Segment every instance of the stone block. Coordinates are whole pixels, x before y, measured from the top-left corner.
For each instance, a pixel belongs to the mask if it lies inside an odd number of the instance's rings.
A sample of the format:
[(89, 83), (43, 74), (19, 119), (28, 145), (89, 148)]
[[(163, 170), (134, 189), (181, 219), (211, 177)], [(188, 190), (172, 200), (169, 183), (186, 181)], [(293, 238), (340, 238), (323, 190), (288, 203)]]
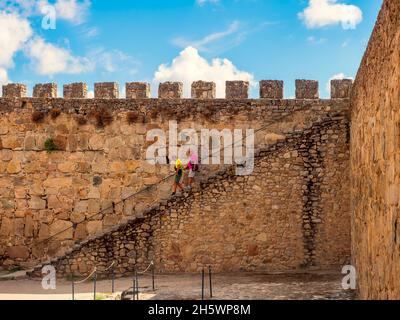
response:
[(16, 174), (20, 172), (21, 170), (21, 164), (19, 160), (15, 159), (11, 161), (10, 161), (7, 166), (7, 173), (12, 174)]
[(159, 88), (158, 95), (160, 99), (181, 99), (183, 96), (183, 83), (179, 82), (163, 82), (165, 83), (160, 83)]
[(85, 239), (87, 236), (87, 231), (86, 229), (87, 227), (85, 223), (81, 223), (77, 225), (74, 236), (75, 239)]
[(273, 80), (264, 80), (260, 81), (260, 98), (271, 99), (283, 99), (284, 82), (283, 81)]
[(248, 99), (249, 93), (249, 82), (247, 81), (226, 81), (226, 99)]
[(32, 196), (32, 197), (29, 201), (29, 208), (35, 210), (42, 210), (46, 209), (46, 201), (42, 199), (41, 198), (36, 196)]
[(12, 220), (6, 217), (4, 217), (1, 219), (0, 236), (1, 237), (5, 237), (9, 235), (13, 232), (13, 225)]
[(192, 83), (191, 92), (191, 97), (194, 99), (215, 99), (216, 95), (216, 85), (214, 82), (210, 82), (198, 81)]
[(82, 223), (86, 218), (85, 214), (77, 212), (73, 212), (72, 214), (71, 212), (70, 220), (74, 223)]
[(130, 83), (126, 83), (126, 98), (129, 99), (142, 99), (149, 98), (151, 97), (150, 88), (150, 84), (145, 82), (132, 82)]
[(21, 98), (26, 97), (27, 92), (27, 88), (26, 85), (22, 84), (14, 83), (12, 84), (4, 85), (2, 88), (2, 94), (3, 98)]
[(331, 98), (334, 99), (338, 99), (349, 98), (351, 93), (353, 82), (351, 79), (342, 79), (340, 80), (331, 80)]
[(310, 80), (296, 80), (296, 99), (318, 99), (319, 97), (319, 85), (318, 81)]
[(25, 237), (30, 238), (28, 237), (33, 237), (34, 233), (34, 225), (33, 221), (32, 216), (27, 216), (25, 220), (25, 224), (24, 233)]
[(63, 95), (65, 99), (87, 98), (87, 91), (88, 91), (86, 83), (71, 83), (73, 84), (68, 84), (64, 85), (63, 90)]
[(119, 98), (119, 87), (118, 83), (112, 82), (106, 82), (102, 83), (95, 83), (94, 88), (94, 95), (95, 99), (115, 99)]
[(36, 98), (57, 98), (57, 84), (55, 83), (48, 83), (46, 84), (38, 84), (34, 86), (33, 91), (33, 97)]
[(12, 259), (27, 259), (29, 256), (30, 255), (28, 247), (24, 246), (14, 246), (12, 247), (8, 247), (6, 251), (7, 251), (7, 255)]
[(57, 220), (57, 221), (50, 225), (50, 235), (55, 237), (54, 238), (58, 240), (63, 240), (72, 239), (73, 237), (73, 223), (69, 221), (61, 220)]
[(102, 228), (103, 222), (99, 220), (95, 221), (89, 221), (87, 224), (87, 232), (89, 235), (93, 235), (98, 233), (98, 232), (102, 231)]

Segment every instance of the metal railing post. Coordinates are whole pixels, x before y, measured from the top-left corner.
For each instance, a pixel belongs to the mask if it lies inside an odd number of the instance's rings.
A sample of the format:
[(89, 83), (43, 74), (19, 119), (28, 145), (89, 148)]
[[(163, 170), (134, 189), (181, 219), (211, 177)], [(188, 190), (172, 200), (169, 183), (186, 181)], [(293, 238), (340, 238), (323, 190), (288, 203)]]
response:
[(210, 265), (209, 268), (209, 283), (210, 289), (209, 287), (210, 291), (210, 298), (214, 297), (213, 296), (212, 287), (212, 269)]
[(136, 286), (135, 277), (133, 277), (132, 282), (132, 301), (134, 301), (136, 296), (135, 297), (136, 293)]
[(94, 276), (94, 300), (96, 300), (96, 291), (97, 287), (96, 289), (97, 279), (97, 271), (95, 271)]
[(136, 268), (135, 269), (135, 273), (136, 289), (136, 295), (138, 301), (139, 299), (139, 287), (138, 274)]
[(74, 276), (73, 273), (71, 277), (72, 281), (71, 279), (72, 287), (72, 299), (74, 302), (75, 298), (74, 300), (75, 290)]
[(115, 275), (114, 266), (112, 269), (112, 294), (116, 293), (115, 292)]
[(204, 267), (202, 268), (201, 279), (201, 300), (204, 300), (204, 288), (205, 274)]
[(155, 290), (155, 267), (153, 262), (152, 267), (152, 288), (154, 292)]

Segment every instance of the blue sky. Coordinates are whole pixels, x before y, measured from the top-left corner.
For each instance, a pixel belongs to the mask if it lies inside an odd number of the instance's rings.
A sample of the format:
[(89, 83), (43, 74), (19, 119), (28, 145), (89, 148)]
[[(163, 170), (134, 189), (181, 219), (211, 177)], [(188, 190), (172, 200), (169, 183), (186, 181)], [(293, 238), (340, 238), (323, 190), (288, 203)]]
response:
[[(320, 80), (320, 97), (328, 97), (327, 83), (331, 77), (355, 77), (382, 2), (378, 0), (148, 0), (115, 0), (111, 1), (93, 0), (24, 0), (1, 0), (0, 8), (0, 82), (24, 82), (31, 88), (36, 83), (53, 81), (58, 83), (60, 93), (63, 83), (86, 81), (92, 91), (94, 82), (109, 81), (120, 82), (121, 92), (126, 81), (149, 81), (152, 85), (155, 97), (158, 81), (177, 80), (184, 81), (187, 96), (191, 80), (213, 80), (217, 82), (219, 96), (223, 95), (223, 81), (231, 79), (250, 80), (253, 84), (251, 96), (258, 97), (256, 82), (263, 79), (280, 79), (285, 81), (285, 98), (294, 97), (294, 79), (301, 78)], [(53, 8), (56, 15), (56, 29), (42, 29), (43, 18), (52, 17), (48, 8)]]

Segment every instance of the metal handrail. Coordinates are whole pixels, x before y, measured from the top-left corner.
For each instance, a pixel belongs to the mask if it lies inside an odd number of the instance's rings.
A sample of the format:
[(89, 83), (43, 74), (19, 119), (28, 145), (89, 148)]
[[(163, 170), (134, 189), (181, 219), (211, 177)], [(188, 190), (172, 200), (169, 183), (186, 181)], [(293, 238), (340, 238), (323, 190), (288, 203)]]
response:
[(110, 266), (105, 269), (104, 272), (108, 271), (110, 269), (115, 265), (115, 261), (113, 261)]
[(80, 281), (72, 282), (75, 284), (81, 284), (87, 281), (88, 280), (97, 272), (97, 268), (95, 267), (91, 273), (84, 279)]
[[(74, 281), (74, 275), (72, 275), (72, 281), (71, 279), (72, 289), (72, 300), (74, 300), (75, 296), (75, 285), (84, 283), (94, 276), (94, 300), (96, 300), (96, 289), (98, 268), (95, 266), (91, 273), (85, 278), (82, 280), (78, 281)], [(112, 268), (112, 293), (114, 293), (114, 288), (115, 277), (114, 268), (113, 268), (116, 263), (114, 260), (106, 269), (101, 272), (106, 272)]]
[(138, 271), (136, 272), (139, 274), (145, 274), (150, 268), (150, 267), (154, 266), (154, 262), (152, 261), (151, 261), (148, 267), (143, 271), (142, 272)]

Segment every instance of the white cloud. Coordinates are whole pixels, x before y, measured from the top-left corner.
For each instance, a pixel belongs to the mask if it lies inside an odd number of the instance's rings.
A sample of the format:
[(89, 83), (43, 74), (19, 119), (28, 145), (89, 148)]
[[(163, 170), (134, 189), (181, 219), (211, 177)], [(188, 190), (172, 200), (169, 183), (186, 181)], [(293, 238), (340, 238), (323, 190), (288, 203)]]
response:
[(57, 13), (57, 17), (74, 23), (82, 23), (85, 19), (88, 10), (91, 4), (89, 0), (80, 1), (74, 0), (58, 0), (55, 4), (56, 11)]
[(196, 2), (199, 6), (203, 6), (208, 3), (212, 4), (216, 4), (219, 3), (219, 0), (196, 0)]
[(192, 82), (200, 80), (215, 82), (217, 87), (217, 97), (221, 98), (225, 97), (225, 81), (230, 80), (242, 80), (249, 81), (253, 85), (255, 84), (253, 75), (247, 72), (238, 70), (236, 66), (232, 62), (227, 59), (213, 59), (210, 64), (207, 60), (200, 56), (198, 50), (193, 47), (187, 47), (174, 59), (170, 65), (162, 64), (155, 73), (153, 81), (156, 83), (168, 81), (178, 81), (184, 83), (184, 93), (185, 97), (190, 97), (191, 87)]
[(201, 39), (192, 41), (186, 39), (181, 37), (173, 39), (172, 43), (179, 47), (184, 48), (191, 46), (203, 51), (209, 51), (207, 45), (223, 39), (229, 36), (237, 33), (240, 27), (240, 21), (233, 21), (226, 30), (209, 34)]
[(360, 8), (354, 5), (350, 5), (342, 3), (337, 3), (339, 0), (309, 0), (309, 5), (303, 12), (299, 13), (299, 17), (303, 20), (308, 28), (318, 28), (333, 25), (341, 24), (343, 29), (354, 29), (362, 20), (362, 12)]
[(312, 44), (317, 45), (323, 44), (327, 41), (326, 40), (325, 38), (317, 38), (313, 36), (309, 36), (307, 39), (308, 42)]
[(342, 48), (346, 48), (349, 44), (350, 43), (350, 39), (346, 39), (341, 45)]
[(16, 13), (24, 17), (35, 16), (42, 14), (42, 9), (46, 6), (54, 6), (57, 15), (57, 19), (62, 19), (74, 23), (78, 24), (83, 22), (87, 16), (88, 10), (91, 4), (91, 0), (58, 0), (50, 2), (47, 0), (9, 0), (7, 1), (2, 1), (0, 4), (0, 9), (10, 13)]
[(29, 42), (26, 49), (26, 53), (32, 60), (33, 67), (38, 74), (51, 76), (58, 73), (78, 74), (90, 71), (94, 69), (94, 63), (87, 58), (73, 56), (68, 50), (61, 48), (49, 43), (46, 43), (41, 37), (36, 37)]
[(8, 83), (9, 82), (7, 70), (3, 68), (0, 67), (0, 85), (3, 85)]
[(85, 37), (89, 38), (93, 38), (98, 36), (100, 33), (99, 29), (95, 27), (90, 27), (92, 28), (85, 29), (83, 33)]
[(37, 0), (9, 0), (7, 1), (1, 1), (0, 4), (0, 10), (2, 10), (7, 13), (14, 13), (24, 17), (26, 17), (37, 13), (38, 6), (41, 2)]
[[(26, 1), (18, 0), (12, 0), (0, 3), (0, 69), (2, 82), (8, 81), (7, 69), (14, 67), (13, 57), (17, 52), (22, 51), (31, 59), (31, 63), (34, 69), (38, 74), (51, 76), (58, 73), (64, 73), (75, 74), (89, 71), (94, 69), (94, 63), (86, 58), (73, 56), (69, 51), (52, 44), (46, 43), (44, 39), (35, 35), (28, 20), (28, 16), (36, 14), (40, 7), (48, 3), (47, 0), (30, 0)], [(90, 3), (88, 0), (83, 1), (69, 0), (56, 0), (55, 5), (60, 12), (58, 17), (73, 22), (79, 22)]]
[(326, 90), (329, 94), (330, 96), (331, 90), (331, 82), (332, 80), (336, 80), (349, 79), (354, 80), (354, 78), (350, 76), (345, 76), (345, 74), (343, 73), (340, 73), (333, 75), (328, 81), (326, 85)]
[(4, 12), (0, 12), (0, 66), (7, 67), (13, 67), (13, 57), (17, 51), (21, 49), (26, 41), (30, 38), (33, 32), (29, 23), (27, 20), (15, 14), (8, 14)]
[(120, 72), (124, 71), (132, 74), (138, 72), (137, 68), (140, 63), (134, 58), (123, 52), (119, 50), (105, 50), (102, 46), (89, 52), (89, 56), (91, 57), (91, 61), (104, 70), (108, 73)]

